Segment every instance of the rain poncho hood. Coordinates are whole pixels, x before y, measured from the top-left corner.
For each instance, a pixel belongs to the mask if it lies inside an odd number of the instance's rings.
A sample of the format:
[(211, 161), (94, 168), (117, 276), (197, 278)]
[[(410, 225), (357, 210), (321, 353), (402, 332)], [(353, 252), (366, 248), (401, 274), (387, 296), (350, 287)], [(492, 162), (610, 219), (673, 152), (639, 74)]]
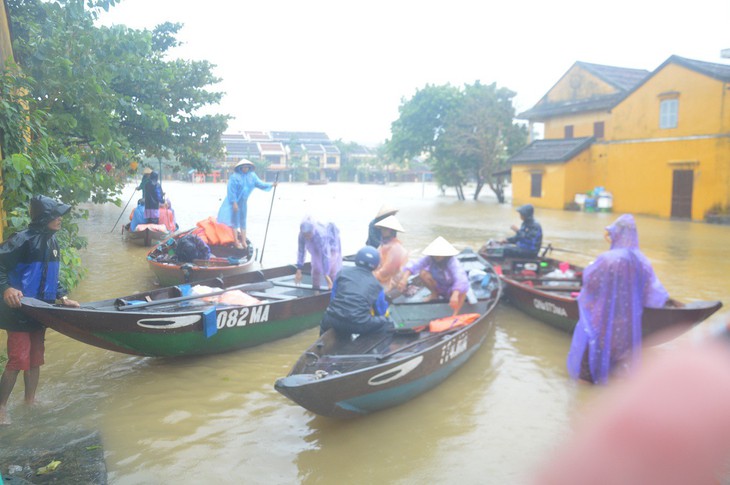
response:
[(611, 238), (611, 249), (598, 257), (583, 273), (583, 286), (578, 298), (580, 318), (573, 335), (567, 363), (570, 376), (588, 378), (587, 370), (593, 383), (606, 383), (613, 367), (621, 360), (632, 366), (638, 364), (642, 339), (642, 316), (644, 307), (662, 307), (668, 298), (668, 294), (657, 278), (648, 259), (639, 250), (638, 235), (634, 219), (632, 215), (622, 215), (611, 225), (606, 228)]
[[(0, 245), (0, 294), (11, 286), (22, 291), (24, 296), (37, 298), (52, 304), (56, 298), (67, 293), (59, 284), (60, 252), (54, 231), (48, 228), (48, 223), (70, 211), (71, 207), (45, 196), (34, 196), (30, 203), (31, 222), (28, 229), (15, 233)], [(0, 297), (0, 327), (7, 330), (29, 332), (43, 328), (41, 324), (17, 310), (7, 306)]]
[(56, 218), (64, 215), (70, 211), (71, 206), (64, 204), (53, 199), (42, 195), (32, 197), (30, 204), (31, 223), (29, 227), (39, 231), (47, 231), (47, 225)]

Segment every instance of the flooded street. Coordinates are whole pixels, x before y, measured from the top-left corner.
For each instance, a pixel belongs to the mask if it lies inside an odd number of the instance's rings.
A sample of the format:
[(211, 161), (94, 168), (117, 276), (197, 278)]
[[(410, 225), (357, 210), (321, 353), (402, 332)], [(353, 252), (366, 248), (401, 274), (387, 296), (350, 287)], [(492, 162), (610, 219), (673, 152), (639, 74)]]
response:
[[(279, 395), (272, 386), (276, 378), (286, 375), (299, 354), (318, 336), (315, 328), (287, 339), (241, 351), (200, 358), (174, 359), (143, 358), (100, 350), (49, 330), (39, 392), (40, 406), (29, 411), (22, 407), (22, 379), (9, 402), (14, 425), (0, 430), (0, 459), (21, 449), (44, 449), (99, 431), (103, 440), (109, 479), (112, 484), (205, 483), (289, 484), (394, 483), (475, 483), (504, 484), (523, 483), (569, 431), (572, 419), (603, 391), (570, 381), (564, 366), (571, 337), (500, 304), (495, 332), (473, 358), (441, 386), (402, 406), (351, 421), (338, 421), (315, 416)], [(383, 203), (399, 208), (398, 218), (406, 230), (401, 239), (414, 257), (437, 236), (445, 236), (454, 246), (477, 248), (489, 239), (510, 236), (509, 226), (520, 221), (512, 206), (499, 204), (485, 194), (480, 201), (457, 201), (452, 191), (442, 195), (433, 184), (367, 185), (336, 183), (321, 186), (281, 183), (273, 194), (255, 190), (248, 203), (248, 237), (263, 255), (263, 266), (289, 265), (296, 261), (298, 224), (305, 215), (335, 223), (341, 230), (343, 254), (355, 253), (366, 241), (368, 224)], [(730, 239), (730, 227), (636, 216), (641, 246), (670, 295), (682, 301), (717, 299), (730, 304), (726, 242)], [(120, 296), (152, 287), (155, 280), (145, 261), (146, 249), (122, 242), (120, 229), (138, 198), (130, 184), (121, 199), (133, 199), (115, 231), (111, 231), (122, 209), (115, 206), (89, 207), (91, 215), (82, 228), (90, 243), (82, 257), (90, 274), (70, 296), (81, 302)], [(583, 265), (607, 248), (602, 231), (619, 214), (583, 213), (536, 209), (536, 217), (544, 231), (544, 242), (571, 252), (554, 252), (552, 256)], [(217, 213), (226, 185), (162, 182), (183, 229)], [(721, 313), (694, 331), (726, 318)], [(273, 210), (264, 246), (264, 238), (270, 206)]]

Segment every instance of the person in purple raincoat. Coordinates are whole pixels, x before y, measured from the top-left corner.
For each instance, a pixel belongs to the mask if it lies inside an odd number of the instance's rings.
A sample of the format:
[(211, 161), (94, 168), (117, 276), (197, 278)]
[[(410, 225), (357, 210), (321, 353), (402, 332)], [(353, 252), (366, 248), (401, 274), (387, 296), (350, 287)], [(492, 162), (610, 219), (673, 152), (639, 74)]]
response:
[(255, 188), (268, 191), (278, 184), (264, 182), (254, 173), (255, 165), (250, 160), (242, 159), (235, 166), (227, 185), (227, 195), (219, 210), (217, 221), (230, 227), (234, 230), (237, 239), (236, 246), (243, 249), (247, 247), (246, 231), (247, 209), (247, 200)]
[(410, 275), (418, 274), (432, 293), (426, 301), (444, 298), (449, 300), (449, 305), (453, 310), (453, 315), (457, 315), (463, 306), (469, 286), (467, 274), (455, 256), (460, 252), (445, 239), (439, 236), (423, 250), (424, 257), (405, 266), (398, 288), (401, 292), (405, 290)]
[(306, 252), (311, 255), (311, 266), (312, 286), (316, 289), (321, 288), (322, 278), (326, 281), (327, 287), (331, 289), (334, 280), (342, 265), (342, 259), (339, 229), (332, 223), (325, 224), (315, 221), (307, 216), (300, 225), (300, 230), (298, 238), (298, 249), (295, 280), (296, 284), (300, 284), (302, 277), (301, 270), (306, 258)]
[(594, 383), (605, 384), (610, 374), (619, 367), (629, 370), (639, 363), (642, 340), (642, 316), (644, 307), (662, 307), (668, 299), (668, 293), (657, 278), (649, 261), (639, 249), (638, 234), (633, 216), (625, 213), (606, 229), (606, 236), (611, 245), (610, 250), (602, 254), (584, 270), (582, 289), (578, 297), (580, 317), (574, 332), (567, 362), (569, 374), (574, 378), (580, 378)]

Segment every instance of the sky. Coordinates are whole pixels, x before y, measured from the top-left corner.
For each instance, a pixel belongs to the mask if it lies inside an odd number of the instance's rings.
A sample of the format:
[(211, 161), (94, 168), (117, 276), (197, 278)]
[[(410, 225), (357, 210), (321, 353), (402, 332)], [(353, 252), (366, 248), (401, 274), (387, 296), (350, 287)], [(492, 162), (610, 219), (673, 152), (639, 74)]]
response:
[(721, 58), (721, 50), (730, 48), (730, 0), (615, 0), (604, 2), (580, 0), (451, 0), (447, 1), (373, 0), (363, 1), (331, 0), (123, 0), (100, 18), (102, 25), (123, 24), (135, 29), (150, 29), (165, 21), (183, 23), (178, 39), (184, 44), (171, 53), (178, 58), (210, 61), (221, 82), (212, 88), (226, 94), (214, 111), (232, 116), (228, 131), (303, 131), (326, 132), (330, 138), (374, 146), (389, 138), (391, 123), (398, 118), (400, 104), (426, 85), (496, 83), (515, 92), (514, 105), (518, 113), (532, 107), (576, 61), (653, 70), (672, 55), (725, 64), (730, 60)]

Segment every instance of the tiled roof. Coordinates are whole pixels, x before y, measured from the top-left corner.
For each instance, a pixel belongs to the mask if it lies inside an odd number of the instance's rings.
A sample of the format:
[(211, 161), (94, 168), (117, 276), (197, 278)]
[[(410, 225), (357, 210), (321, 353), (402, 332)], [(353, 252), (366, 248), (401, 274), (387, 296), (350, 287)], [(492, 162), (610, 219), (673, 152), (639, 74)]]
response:
[(671, 57), (657, 69), (657, 71), (662, 68), (668, 63), (673, 62), (692, 70), (724, 82), (730, 82), (730, 65), (714, 63), (684, 58), (675, 55)]
[(622, 92), (608, 95), (596, 96), (592, 98), (586, 99), (553, 103), (544, 103), (536, 105), (531, 109), (518, 114), (516, 118), (525, 119), (530, 119), (534, 121), (539, 121), (553, 117), (566, 114), (608, 110), (612, 108), (617, 104), (625, 97), (626, 93)]
[(306, 151), (310, 154), (324, 154), (325, 150), (323, 146), (319, 144), (304, 144), (304, 147)]
[(258, 156), (260, 153), (257, 143), (244, 140), (224, 140), (227, 157), (241, 157)]
[(323, 145), (325, 152), (329, 154), (338, 154), (341, 152), (340, 151), (337, 146), (333, 145)]
[(274, 143), (268, 142), (270, 143), (259, 143), (260, 150), (262, 154), (284, 154), (286, 153), (282, 144), (280, 143)]
[(626, 68), (588, 63), (578, 61), (576, 64), (608, 83), (623, 91), (629, 91), (648, 76), (650, 72), (644, 69), (640, 69)]
[(559, 139), (537, 140), (522, 149), (506, 161), (509, 165), (536, 163), (559, 163), (568, 161), (589, 147), (596, 138), (590, 137), (584, 138)]
[(300, 132), (278, 131), (272, 131), (270, 133), (273, 140), (285, 142), (296, 141), (303, 143), (309, 142), (324, 143), (330, 143), (329, 137), (323, 132)]
[(517, 115), (517, 118), (541, 121), (557, 116), (568, 114), (608, 110), (618, 104), (633, 88), (637, 86), (651, 74), (645, 70), (595, 64), (578, 61), (575, 65), (587, 71), (616, 88), (618, 92), (605, 95), (596, 95), (590, 98), (558, 102), (540, 102), (532, 108)]

